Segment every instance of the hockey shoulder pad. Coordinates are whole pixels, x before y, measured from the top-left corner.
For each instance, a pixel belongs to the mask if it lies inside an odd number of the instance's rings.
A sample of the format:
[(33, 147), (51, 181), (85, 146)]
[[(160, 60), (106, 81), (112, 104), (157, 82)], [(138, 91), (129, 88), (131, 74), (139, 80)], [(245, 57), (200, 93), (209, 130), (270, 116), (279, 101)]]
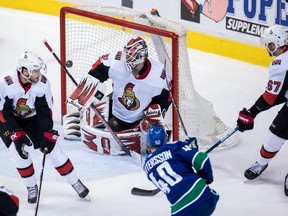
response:
[(88, 75), (84, 77), (83, 77), (80, 83), (77, 87), (72, 93), (69, 97), (67, 102), (70, 104), (74, 105), (79, 110), (89, 107), (92, 102), (96, 100), (97, 101), (101, 101), (104, 96), (105, 96), (106, 88), (105, 84), (101, 83), (100, 82), (99, 80), (89, 75)]
[(160, 105), (156, 104), (152, 104), (146, 108), (143, 112), (144, 114), (144, 118), (141, 120), (140, 125), (141, 132), (145, 135), (147, 135), (147, 130), (148, 132), (149, 127), (156, 125), (160, 125), (164, 126), (165, 124), (161, 109)]
[[(113, 137), (110, 132), (106, 131), (105, 129), (95, 128), (90, 126), (84, 123), (81, 127), (81, 139), (84, 145), (85, 145), (92, 150), (96, 152), (101, 154), (112, 155), (126, 155), (126, 153), (122, 150), (121, 146), (117, 143)], [(129, 150), (134, 151), (138, 153), (145, 151), (145, 144), (146, 137), (144, 137), (138, 127), (134, 129), (126, 130), (124, 131), (116, 132), (116, 134), (122, 142)]]

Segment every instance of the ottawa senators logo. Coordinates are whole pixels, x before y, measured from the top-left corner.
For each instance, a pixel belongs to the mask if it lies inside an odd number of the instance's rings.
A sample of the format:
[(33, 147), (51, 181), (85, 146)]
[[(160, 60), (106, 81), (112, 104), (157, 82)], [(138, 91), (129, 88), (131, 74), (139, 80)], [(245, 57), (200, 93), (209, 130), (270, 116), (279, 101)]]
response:
[(133, 89), (135, 85), (131, 83), (128, 83), (125, 87), (124, 92), (121, 98), (119, 97), (118, 99), (123, 106), (128, 110), (137, 110), (140, 106), (140, 102), (136, 97), (134, 91), (133, 93)]
[(22, 98), (20, 98), (17, 102), (15, 112), (16, 115), (22, 117), (27, 117), (36, 111), (34, 110), (36, 109), (32, 109), (26, 104), (27, 100), (28, 99)]

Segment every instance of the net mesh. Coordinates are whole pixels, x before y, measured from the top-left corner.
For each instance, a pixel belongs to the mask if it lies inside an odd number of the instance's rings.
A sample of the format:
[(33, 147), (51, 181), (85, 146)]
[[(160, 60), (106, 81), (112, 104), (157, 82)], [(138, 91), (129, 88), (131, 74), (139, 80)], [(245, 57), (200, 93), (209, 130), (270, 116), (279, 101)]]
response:
[[(132, 38), (140, 36), (146, 41), (149, 56), (163, 63), (165, 62), (167, 72), (169, 77), (173, 78), (173, 96), (176, 100), (177, 106), (187, 132), (189, 136), (197, 136), (201, 149), (205, 149), (219, 140), (233, 129), (224, 124), (220, 118), (214, 112), (212, 103), (205, 99), (194, 89), (192, 77), (190, 69), (189, 60), (186, 42), (186, 30), (179, 24), (170, 20), (150, 14), (129, 9), (98, 6), (79, 6), (73, 8), (71, 12), (68, 7), (60, 10), (64, 21), (61, 27), (61, 46), (65, 48), (65, 59), (73, 62), (73, 66), (69, 70), (75, 80), (79, 83), (83, 75), (87, 74), (99, 56), (123, 49), (124, 45)], [(172, 109), (175, 108), (172, 103), (165, 117), (165, 121), (168, 127), (177, 131), (178, 136), (173, 138), (185, 139), (187, 135), (184, 130), (179, 119), (173, 123), (172, 118)], [(221, 144), (219, 149), (225, 149), (233, 146), (237, 144), (239, 140), (238, 134), (236, 133)], [(160, 36), (157, 30), (161, 30), (174, 33), (177, 37), (177, 50), (173, 49), (173, 37)], [(68, 79), (65, 85), (67, 98), (75, 88), (74, 84)], [(112, 91), (112, 83), (109, 79), (106, 83), (108, 89), (107, 94)], [(145, 28), (138, 28), (138, 26), (154, 27), (155, 32), (151, 32), (151, 28), (146, 31)], [(120, 24), (129, 21), (133, 26), (125, 24)], [(101, 15), (101, 19), (97, 19), (97, 15)], [(101, 21), (103, 17), (107, 18), (105, 21)], [(174, 65), (178, 66), (175, 71)]]

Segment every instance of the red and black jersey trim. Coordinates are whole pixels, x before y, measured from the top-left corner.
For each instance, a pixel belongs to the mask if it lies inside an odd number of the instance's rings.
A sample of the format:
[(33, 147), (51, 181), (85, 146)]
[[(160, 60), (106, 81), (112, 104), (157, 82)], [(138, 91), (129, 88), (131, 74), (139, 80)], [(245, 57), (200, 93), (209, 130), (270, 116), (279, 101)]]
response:
[(56, 169), (61, 176), (65, 176), (71, 173), (74, 169), (73, 165), (69, 159), (64, 163), (64, 164), (58, 167), (56, 167)]
[(17, 169), (19, 173), (22, 178), (27, 178), (32, 176), (35, 172), (33, 164), (31, 163), (28, 167), (24, 168), (17, 168)]
[(270, 152), (265, 149), (264, 146), (262, 146), (260, 152), (260, 153), (263, 158), (270, 159), (274, 157), (277, 153), (279, 151), (274, 152)]

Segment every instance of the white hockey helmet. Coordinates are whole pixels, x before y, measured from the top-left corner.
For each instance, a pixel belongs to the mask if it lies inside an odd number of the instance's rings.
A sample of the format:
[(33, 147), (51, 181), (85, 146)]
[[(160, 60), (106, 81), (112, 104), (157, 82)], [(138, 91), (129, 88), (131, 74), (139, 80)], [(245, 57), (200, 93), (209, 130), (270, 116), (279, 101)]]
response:
[[(282, 26), (278, 25), (274, 25), (267, 28), (261, 33), (261, 37), (260, 42), (261, 42), (261, 46), (266, 47), (266, 48), (272, 56), (273, 54), (277, 49), (278, 48), (288, 44), (288, 31)], [(275, 49), (274, 50), (270, 50), (268, 46), (271, 42), (272, 43), (275, 45)]]
[(124, 50), (126, 61), (126, 65), (129, 71), (137, 70), (138, 69), (137, 66), (141, 65), (146, 59), (148, 56), (148, 51), (147, 46), (145, 42), (141, 37), (137, 37), (136, 39), (132, 39), (128, 41), (128, 43), (124, 46)]
[(46, 65), (41, 57), (40, 57), (36, 54), (30, 51), (25, 51), (20, 57), (18, 60), (18, 65), (17, 69), (23, 76), (22, 72), (23, 68), (25, 68), (27, 69), (29, 73), (29, 77), (28, 78), (26, 77), (28, 79), (30, 78), (34, 70), (40, 70), (42, 69), (46, 74), (46, 69), (47, 69)]

